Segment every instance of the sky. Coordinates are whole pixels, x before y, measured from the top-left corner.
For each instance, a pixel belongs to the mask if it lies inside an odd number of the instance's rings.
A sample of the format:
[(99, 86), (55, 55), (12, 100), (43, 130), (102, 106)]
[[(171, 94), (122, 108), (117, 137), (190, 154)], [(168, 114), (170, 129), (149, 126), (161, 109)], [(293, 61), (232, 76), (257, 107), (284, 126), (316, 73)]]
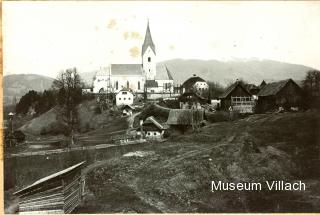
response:
[(320, 70), (320, 1), (304, 2), (300, 1), (288, 2), (234, 2), (230, 1), (220, 2), (209, 1), (195, 2), (172, 1), (142, 2), (83, 1), (79, 2), (66, 1), (52, 2), (46, 1), (18, 2), (4, 1), (3, 6), (3, 45), (4, 75), (26, 73), (40, 74), (52, 77), (56, 77), (61, 70), (76, 67), (82, 72), (90, 72), (106, 66), (111, 63), (141, 63), (141, 48), (149, 18), (152, 37), (156, 47), (157, 61), (161, 61), (177, 58), (186, 59), (221, 60), (240, 59), (244, 60), (253, 59), (268, 59), (309, 66)]

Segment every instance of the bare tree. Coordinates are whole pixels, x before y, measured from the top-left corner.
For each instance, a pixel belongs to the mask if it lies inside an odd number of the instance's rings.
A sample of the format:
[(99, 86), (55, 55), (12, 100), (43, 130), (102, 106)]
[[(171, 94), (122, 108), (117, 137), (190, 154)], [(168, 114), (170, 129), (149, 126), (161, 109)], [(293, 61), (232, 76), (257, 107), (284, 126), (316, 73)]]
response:
[(66, 71), (62, 71), (54, 81), (52, 87), (57, 93), (57, 100), (59, 111), (58, 117), (67, 125), (66, 135), (70, 137), (70, 145), (74, 144), (74, 133), (76, 128), (79, 123), (77, 108), (78, 104), (82, 101), (82, 89), (84, 85), (75, 67), (71, 69), (67, 69)]

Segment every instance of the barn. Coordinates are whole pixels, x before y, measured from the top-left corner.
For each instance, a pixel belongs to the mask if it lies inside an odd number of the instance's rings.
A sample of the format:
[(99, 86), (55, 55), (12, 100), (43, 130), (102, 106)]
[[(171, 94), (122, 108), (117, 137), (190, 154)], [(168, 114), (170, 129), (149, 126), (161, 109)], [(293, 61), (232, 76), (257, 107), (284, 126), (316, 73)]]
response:
[(77, 164), (58, 172), (48, 176), (40, 179), (32, 184), (14, 193), (19, 199), (19, 213), (22, 214), (39, 213), (43, 214), (54, 213), (62, 214), (66, 213), (70, 213), (79, 205), (84, 194), (84, 189), (85, 181), (81, 177), (81, 170), (85, 162), (82, 162)]
[(255, 105), (255, 102), (251, 93), (238, 81), (236, 81), (236, 82), (227, 88), (219, 97), (221, 101), (221, 109), (224, 110), (229, 110), (231, 106), (231, 109), (235, 111), (239, 111), (241, 113), (253, 113)]
[(188, 109), (171, 109), (169, 113), (169, 115), (166, 124), (170, 126), (170, 128), (182, 130), (185, 130), (191, 127), (194, 129), (198, 128), (205, 118), (205, 114), (204, 110), (194, 109), (196, 110)]
[(257, 112), (262, 112), (275, 110), (281, 107), (288, 110), (292, 107), (301, 107), (303, 98), (303, 91), (298, 84), (291, 79), (290, 79), (269, 83), (264, 86), (258, 94)]

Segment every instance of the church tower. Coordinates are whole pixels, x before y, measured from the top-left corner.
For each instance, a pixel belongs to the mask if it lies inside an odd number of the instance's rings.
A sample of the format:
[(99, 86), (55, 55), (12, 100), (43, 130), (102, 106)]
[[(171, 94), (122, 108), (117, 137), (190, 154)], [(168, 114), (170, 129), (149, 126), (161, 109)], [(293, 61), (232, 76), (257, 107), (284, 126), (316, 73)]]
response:
[(150, 31), (149, 22), (150, 21), (148, 21), (146, 33), (143, 45), (142, 46), (142, 53), (141, 51), (142, 57), (142, 62), (143, 70), (147, 80), (154, 80), (156, 75), (156, 55), (155, 46), (152, 39)]

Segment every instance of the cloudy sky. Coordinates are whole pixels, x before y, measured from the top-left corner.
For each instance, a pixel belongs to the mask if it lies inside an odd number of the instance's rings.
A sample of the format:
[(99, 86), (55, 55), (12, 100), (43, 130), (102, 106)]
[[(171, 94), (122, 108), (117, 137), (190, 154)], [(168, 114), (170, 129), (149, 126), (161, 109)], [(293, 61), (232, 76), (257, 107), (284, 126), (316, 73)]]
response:
[(140, 54), (148, 18), (149, 19), (152, 36), (156, 46), (157, 56), (158, 61), (176, 58), (193, 59), (210, 59), (227, 60), (235, 58), (248, 59), (252, 58), (269, 59), (304, 65), (320, 69), (320, 2), (209, 2), (171, 2), (167, 1), (155, 2), (102, 2), (69, 2), (3, 2), (3, 34), (4, 74), (23, 73), (34, 73), (55, 77), (60, 70), (72, 67), (78, 67), (80, 71), (91, 71), (106, 66), (111, 63), (141, 63)]

